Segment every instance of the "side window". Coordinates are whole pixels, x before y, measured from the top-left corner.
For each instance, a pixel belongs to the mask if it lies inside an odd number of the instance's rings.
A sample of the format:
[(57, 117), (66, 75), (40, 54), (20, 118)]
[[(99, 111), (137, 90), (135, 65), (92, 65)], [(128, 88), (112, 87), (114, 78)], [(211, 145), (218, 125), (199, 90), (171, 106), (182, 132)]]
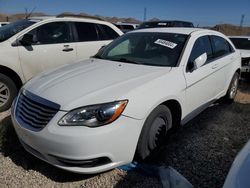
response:
[(217, 36), (211, 36), (212, 44), (214, 52), (214, 56), (215, 58), (223, 56), (232, 52), (232, 49), (229, 43), (228, 42), (228, 41), (221, 37)]
[(95, 25), (96, 24), (84, 22), (75, 22), (76, 29), (78, 36), (78, 42), (91, 41), (97, 41), (98, 39), (97, 31)]
[(100, 24), (98, 24), (99, 29), (98, 31), (100, 38), (100, 40), (112, 40), (120, 36), (119, 35), (115, 30), (114, 30), (110, 27), (106, 25)]
[(204, 53), (207, 53), (207, 61), (208, 63), (211, 59), (212, 61), (213, 56), (211, 44), (208, 36), (203, 36), (199, 38), (198, 38), (194, 44), (188, 61), (188, 65), (187, 70), (191, 70), (193, 65), (194, 60)]
[(34, 38), (35, 44), (49, 44), (64, 43), (71, 42), (70, 37), (70, 31), (67, 23), (63, 22), (54, 22), (52, 23), (48, 23), (41, 26), (29, 32), (31, 34), (33, 34)]
[(175, 22), (174, 25), (176, 27), (183, 27), (183, 24), (180, 22)]

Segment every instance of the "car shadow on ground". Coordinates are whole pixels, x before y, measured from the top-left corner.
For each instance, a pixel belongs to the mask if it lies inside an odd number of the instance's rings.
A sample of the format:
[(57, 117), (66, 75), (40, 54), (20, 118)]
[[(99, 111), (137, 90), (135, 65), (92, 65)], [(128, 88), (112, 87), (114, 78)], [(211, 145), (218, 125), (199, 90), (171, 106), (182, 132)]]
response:
[(1, 121), (0, 122), (0, 151), (5, 157), (9, 157), (17, 166), (21, 166), (24, 170), (33, 170), (39, 172), (48, 178), (56, 182), (61, 182), (59, 183), (68, 182), (72, 182), (87, 179), (88, 179), (95, 176), (93, 175), (89, 175), (77, 174), (65, 171), (48, 164), (25, 151), (18, 139), (11, 121), (11, 117), (7, 116)]

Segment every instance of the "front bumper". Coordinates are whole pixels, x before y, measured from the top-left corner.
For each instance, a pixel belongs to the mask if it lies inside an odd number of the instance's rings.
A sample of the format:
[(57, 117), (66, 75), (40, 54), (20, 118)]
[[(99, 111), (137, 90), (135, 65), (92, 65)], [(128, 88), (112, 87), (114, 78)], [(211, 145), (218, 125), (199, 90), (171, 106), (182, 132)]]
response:
[(26, 126), (21, 126), (16, 117), (15, 112), (16, 105), (13, 104), (11, 113), (13, 125), (23, 147), (29, 152), (39, 158), (57, 167), (73, 172), (89, 174), (102, 172), (130, 162), (133, 160), (134, 155), (141, 130), (143, 124), (143, 120), (136, 120), (132, 118), (121, 116), (111, 124), (96, 128), (82, 127), (70, 126), (72, 127), (62, 127), (57, 124), (60, 118), (64, 116), (66, 112), (59, 111), (49, 123), (42, 130), (37, 132), (24, 128)]

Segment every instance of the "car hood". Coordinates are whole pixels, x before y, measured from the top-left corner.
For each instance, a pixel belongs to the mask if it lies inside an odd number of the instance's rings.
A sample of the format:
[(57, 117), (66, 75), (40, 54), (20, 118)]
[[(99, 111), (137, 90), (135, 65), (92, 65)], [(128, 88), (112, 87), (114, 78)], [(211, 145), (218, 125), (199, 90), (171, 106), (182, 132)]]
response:
[(27, 83), (24, 88), (37, 95), (51, 101), (57, 103), (61, 106), (61, 110), (69, 111), (75, 108), (87, 105), (102, 103), (125, 99), (127, 93), (138, 88), (171, 70), (171, 67), (161, 67), (140, 65), (95, 59), (92, 59), (62, 67), (53, 71), (46, 72), (34, 78)]

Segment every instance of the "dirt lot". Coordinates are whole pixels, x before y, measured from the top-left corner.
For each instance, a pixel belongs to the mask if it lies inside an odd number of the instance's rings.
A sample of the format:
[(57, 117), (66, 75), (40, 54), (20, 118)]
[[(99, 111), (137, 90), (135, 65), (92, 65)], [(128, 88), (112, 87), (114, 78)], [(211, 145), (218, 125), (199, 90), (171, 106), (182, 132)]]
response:
[[(224, 181), (233, 160), (238, 152), (248, 140), (250, 137), (250, 83), (241, 82), (240, 89), (237, 96), (236, 102), (232, 104), (215, 104), (206, 110), (186, 125), (175, 132), (170, 134), (166, 141), (166, 145), (157, 152), (146, 162), (149, 164), (171, 166), (182, 174), (196, 187), (204, 187), (211, 188), (222, 187)], [(101, 174), (90, 176), (75, 174), (63, 171), (45, 163), (26, 153), (19, 143), (13, 130), (10, 118), (8, 112), (0, 114), (1, 121), (0, 126), (0, 156), (0, 187), (145, 187), (161, 187), (160, 183), (157, 179), (151, 178), (139, 173), (131, 171), (127, 172), (117, 169)]]

